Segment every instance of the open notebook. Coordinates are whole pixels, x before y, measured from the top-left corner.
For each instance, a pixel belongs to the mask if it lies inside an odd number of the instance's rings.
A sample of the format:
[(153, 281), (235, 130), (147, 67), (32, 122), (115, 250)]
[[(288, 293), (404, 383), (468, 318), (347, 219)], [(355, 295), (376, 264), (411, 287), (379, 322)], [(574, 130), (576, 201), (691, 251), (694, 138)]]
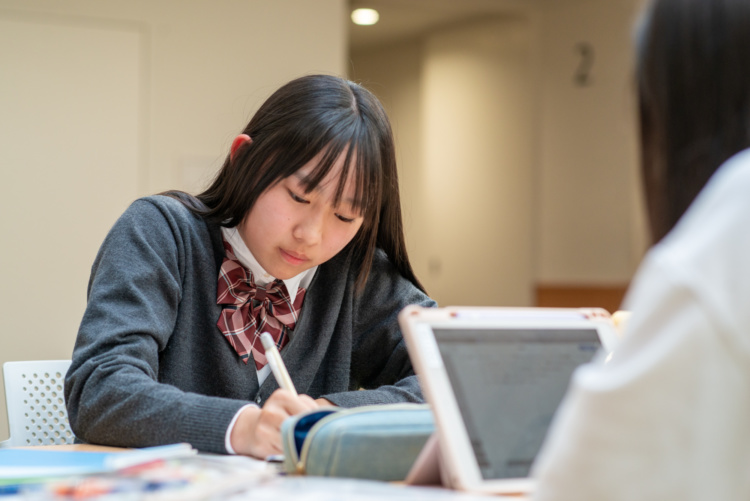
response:
[(408, 483), (428, 483), (439, 476), (444, 485), (461, 490), (500, 494), (530, 493), (533, 487), (529, 472), (555, 412), (567, 389), (570, 378), (575, 368), (596, 356), (607, 357), (617, 341), (616, 330), (609, 314), (601, 309), (496, 308), (425, 308), (410, 306), (401, 312), (399, 319), (411, 358), (427, 401), (432, 406), (437, 431), (407, 478)]

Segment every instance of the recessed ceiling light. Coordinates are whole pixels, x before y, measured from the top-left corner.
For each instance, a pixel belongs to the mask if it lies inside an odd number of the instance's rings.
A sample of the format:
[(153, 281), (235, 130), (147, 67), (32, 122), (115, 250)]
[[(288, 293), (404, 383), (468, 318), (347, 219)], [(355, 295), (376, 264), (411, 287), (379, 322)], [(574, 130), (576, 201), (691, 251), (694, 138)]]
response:
[(352, 11), (351, 18), (354, 23), (358, 25), (373, 25), (377, 23), (379, 19), (379, 14), (376, 10), (367, 8), (359, 8)]

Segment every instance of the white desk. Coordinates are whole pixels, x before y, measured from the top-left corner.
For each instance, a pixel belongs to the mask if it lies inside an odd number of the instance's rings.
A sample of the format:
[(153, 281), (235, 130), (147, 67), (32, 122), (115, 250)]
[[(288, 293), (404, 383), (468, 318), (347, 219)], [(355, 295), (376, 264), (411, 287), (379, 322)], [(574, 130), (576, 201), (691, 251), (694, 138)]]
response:
[(373, 481), (335, 478), (291, 476), (278, 476), (261, 482), (225, 499), (232, 501), (279, 501), (284, 500), (307, 501), (470, 501), (488, 501), (488, 499), (502, 499), (520, 501), (527, 499), (519, 496), (507, 497), (475, 495), (434, 487), (417, 487)]
[[(279, 473), (278, 465), (239, 456), (198, 455), (192, 464), (189, 458), (184, 459), (194, 473), (197, 467), (201, 477), (210, 478), (184, 486), (156, 490), (152, 492), (139, 490), (129, 493), (130, 497), (113, 499), (132, 499), (160, 501), (184, 501), (208, 499), (218, 499), (234, 501), (373, 501), (377, 500), (404, 501), (488, 501), (488, 496), (458, 492), (438, 487), (417, 487), (400, 484), (366, 480), (288, 475)], [(70, 498), (54, 494), (62, 491), (57, 487), (72, 485), (77, 487), (88, 481), (95, 483), (100, 480), (106, 481), (114, 476), (121, 479), (120, 472), (50, 481), (47, 492), (32, 498), (52, 501)], [(83, 445), (29, 447), (29, 449), (46, 449), (89, 452), (123, 452), (128, 449)], [(212, 477), (215, 472), (211, 464), (222, 465), (217, 470), (226, 470), (229, 474)], [(27, 498), (12, 496), (0, 496), (1, 501)], [(519, 496), (496, 498), (520, 501), (526, 499)]]

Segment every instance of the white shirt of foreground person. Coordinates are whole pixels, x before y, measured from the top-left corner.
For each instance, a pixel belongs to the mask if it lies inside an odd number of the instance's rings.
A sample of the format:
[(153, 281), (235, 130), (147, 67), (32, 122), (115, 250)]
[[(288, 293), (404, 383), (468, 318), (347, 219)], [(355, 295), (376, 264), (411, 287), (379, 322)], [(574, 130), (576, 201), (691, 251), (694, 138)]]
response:
[(589, 364), (578, 369), (532, 472), (539, 484), (534, 500), (602, 501), (607, 500), (667, 501), (708, 500), (750, 500), (750, 150), (739, 153), (720, 167), (673, 230), (647, 254), (626, 296), (625, 308), (632, 311), (623, 339), (609, 362)]

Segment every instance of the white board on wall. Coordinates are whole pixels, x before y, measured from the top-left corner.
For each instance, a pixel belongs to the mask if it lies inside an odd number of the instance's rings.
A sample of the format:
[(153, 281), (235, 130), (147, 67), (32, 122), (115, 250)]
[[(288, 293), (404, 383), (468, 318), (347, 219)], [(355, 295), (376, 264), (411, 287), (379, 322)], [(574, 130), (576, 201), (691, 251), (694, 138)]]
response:
[[(0, 218), (0, 361), (70, 358), (78, 325), (83, 314), (89, 271), (99, 245), (116, 218), (138, 194), (144, 102), (142, 79), (143, 33), (138, 28), (65, 17), (18, 15), (0, 11)], [(0, 437), (5, 436), (4, 394), (0, 400)]]

